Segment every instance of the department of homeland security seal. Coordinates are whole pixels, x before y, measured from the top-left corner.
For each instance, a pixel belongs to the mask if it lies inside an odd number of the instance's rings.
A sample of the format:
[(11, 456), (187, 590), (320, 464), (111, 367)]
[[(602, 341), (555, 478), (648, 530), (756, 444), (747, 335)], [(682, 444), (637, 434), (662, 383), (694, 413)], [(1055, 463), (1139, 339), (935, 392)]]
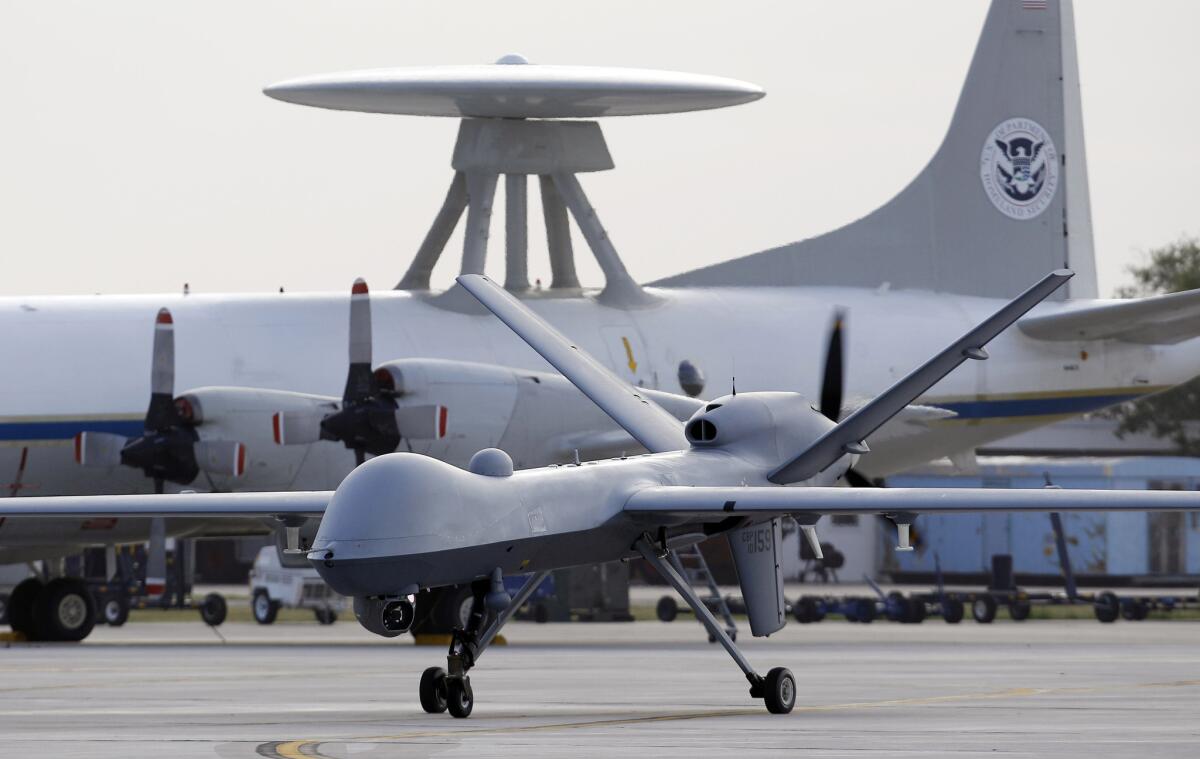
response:
[(1048, 132), (1038, 122), (1025, 118), (1010, 118), (995, 127), (985, 142), (981, 153), (980, 174), (985, 193), (997, 209), (1010, 218), (1024, 220), (1035, 218), (1049, 206), (1057, 190), (1059, 157)]

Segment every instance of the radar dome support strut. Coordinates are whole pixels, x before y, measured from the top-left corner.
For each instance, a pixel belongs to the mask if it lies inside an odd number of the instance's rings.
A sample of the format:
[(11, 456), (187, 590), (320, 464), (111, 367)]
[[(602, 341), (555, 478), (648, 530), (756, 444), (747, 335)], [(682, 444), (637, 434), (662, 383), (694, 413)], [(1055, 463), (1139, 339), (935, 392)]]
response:
[[(737, 105), (759, 99), (766, 93), (756, 86), (730, 79), (673, 72), (610, 68), (530, 65), (521, 56), (509, 55), (492, 65), (371, 70), (296, 79), (266, 87), (265, 94), (283, 101), (330, 109), (394, 114), (455, 117), (462, 119), (451, 163), (455, 173), (440, 210), (397, 289), (429, 290), (431, 275), (464, 211), (466, 216), (461, 274), (484, 274), (495, 191), (502, 175), (505, 183), (506, 261), (505, 288), (517, 292), (528, 291), (528, 176), (539, 178), (552, 277), (549, 291), (576, 292), (580, 289), (567, 220), (573, 217), (607, 280), (597, 300), (616, 307), (636, 307), (657, 302), (630, 275), (578, 180), (579, 173), (610, 170), (614, 165), (598, 123), (579, 119), (693, 111)], [(454, 298), (437, 299), (448, 307), (456, 307)]]

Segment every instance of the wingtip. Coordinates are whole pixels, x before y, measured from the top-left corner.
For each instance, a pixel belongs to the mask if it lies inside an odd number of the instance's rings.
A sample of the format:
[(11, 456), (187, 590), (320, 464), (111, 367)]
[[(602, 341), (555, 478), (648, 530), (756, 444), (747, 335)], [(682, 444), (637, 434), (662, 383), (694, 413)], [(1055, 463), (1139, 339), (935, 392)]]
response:
[(363, 278), (356, 278), (352, 286), (351, 295), (365, 295), (369, 294), (369, 290), (367, 284)]
[(173, 325), (173, 319), (169, 310), (164, 307), (159, 310), (156, 317), (156, 325)]

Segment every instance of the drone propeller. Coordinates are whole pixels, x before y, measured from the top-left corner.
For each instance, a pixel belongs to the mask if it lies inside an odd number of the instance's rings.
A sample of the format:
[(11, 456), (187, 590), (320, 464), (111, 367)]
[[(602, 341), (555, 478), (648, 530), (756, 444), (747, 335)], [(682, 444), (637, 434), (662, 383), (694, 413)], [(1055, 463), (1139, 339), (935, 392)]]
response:
[(276, 444), (306, 444), (322, 440), (335, 441), (354, 451), (356, 465), (364, 463), (367, 453), (377, 457), (395, 451), (401, 442), (402, 433), (411, 438), (444, 436), (446, 410), (441, 405), (401, 406), (397, 403), (398, 392), (391, 374), (387, 370), (372, 371), (372, 335), (369, 290), (365, 280), (355, 279), (351, 292), (349, 332), (349, 367), (341, 404), (330, 409), (327, 403), (316, 404), (309, 410), (278, 412), (273, 417), (273, 431)]
[(836, 424), (841, 416), (844, 391), (843, 331), (845, 316), (845, 311), (839, 308), (835, 313), (828, 340), (823, 377), (820, 393), (820, 412)]
[(151, 396), (143, 426), (143, 435), (132, 438), (101, 432), (81, 432), (75, 438), (75, 455), (77, 462), (84, 466), (108, 467), (120, 464), (140, 469), (155, 481), (155, 493), (163, 493), (166, 481), (186, 485), (193, 481), (201, 471), (237, 477), (245, 472), (245, 447), (238, 442), (201, 440), (196, 430), (201, 421), (199, 410), (187, 397), (174, 398), (174, 344), (173, 319), (168, 309), (162, 307), (156, 315), (152, 355)]
[[(843, 411), (844, 385), (845, 379), (844, 339), (846, 311), (840, 308), (835, 311), (828, 338), (820, 395), (819, 412), (834, 423), (840, 421)], [(871, 480), (851, 467), (845, 474), (846, 482), (852, 487), (877, 487)]]

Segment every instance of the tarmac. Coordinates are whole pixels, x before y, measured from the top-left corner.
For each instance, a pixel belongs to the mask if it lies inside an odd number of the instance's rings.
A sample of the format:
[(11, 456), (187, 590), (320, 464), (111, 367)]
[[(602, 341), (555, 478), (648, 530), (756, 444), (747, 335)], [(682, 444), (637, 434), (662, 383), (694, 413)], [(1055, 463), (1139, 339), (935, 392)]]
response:
[(600, 757), (652, 754), (657, 757), (734, 756), (931, 756), (981, 754), (1021, 757), (1196, 757), (1200, 749), (1200, 622), (1180, 620), (1106, 624), (1082, 620), (910, 625), (829, 621), (816, 625), (792, 624), (769, 639), (750, 639), (743, 621), (744, 651), (756, 667), (788, 666), (799, 684), (798, 706), (790, 716), (771, 715), (749, 695), (741, 673), (693, 620), (682, 618), (672, 623), (512, 624), (505, 629), (510, 645), (489, 649), (471, 675), (477, 704), (468, 720), (422, 713), (417, 700), (417, 681), (424, 667), (444, 664), (444, 649), (373, 637), (348, 620), (325, 628), (313, 623), (228, 623), (215, 631), (197, 622), (133, 622), (121, 628), (99, 628), (85, 644), (13, 644), (0, 648), (0, 757)]

